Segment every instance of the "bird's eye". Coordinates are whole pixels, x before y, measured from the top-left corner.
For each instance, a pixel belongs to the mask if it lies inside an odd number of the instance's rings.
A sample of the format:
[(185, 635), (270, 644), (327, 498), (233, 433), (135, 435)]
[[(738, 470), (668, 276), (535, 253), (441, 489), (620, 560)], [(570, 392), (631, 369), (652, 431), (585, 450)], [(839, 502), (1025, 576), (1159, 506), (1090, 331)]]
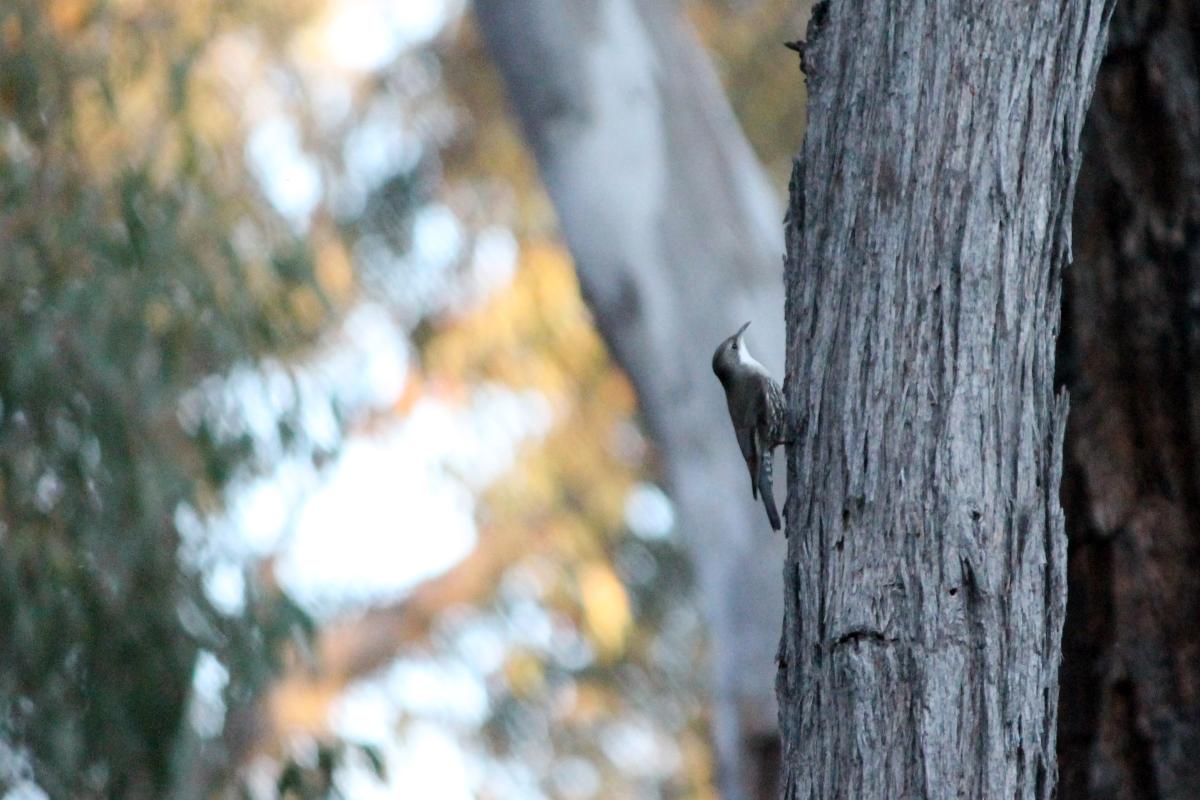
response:
[(738, 349), (738, 345), (736, 341), (735, 341), (732, 346), (733, 349), (736, 350)]

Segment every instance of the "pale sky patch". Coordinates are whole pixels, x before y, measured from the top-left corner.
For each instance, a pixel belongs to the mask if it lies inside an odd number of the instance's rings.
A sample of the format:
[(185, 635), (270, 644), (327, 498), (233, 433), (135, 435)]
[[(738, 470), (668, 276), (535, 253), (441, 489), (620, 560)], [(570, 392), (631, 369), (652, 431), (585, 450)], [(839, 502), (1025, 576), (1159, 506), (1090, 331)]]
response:
[(320, 486), (303, 501), (294, 528), (279, 558), (278, 573), (288, 592), (300, 600), (319, 605), (329, 601), (340, 605), (377, 602), (398, 596), (417, 582), (447, 569), (470, 552), (475, 543), (475, 493), (511, 467), (519, 447), (531, 438), (541, 435), (549, 426), (549, 407), (539, 394), (514, 392), (498, 387), (482, 387), (465, 408), (452, 407), (434, 399), (419, 402), (404, 420), (378, 432), (349, 440)]
[(303, 151), (296, 125), (289, 117), (271, 116), (256, 125), (250, 136), (247, 146), (248, 163), (258, 178), (268, 198), (278, 211), (299, 231), (306, 229), (310, 215), (320, 199), (323, 187), (319, 171), (313, 159)]
[(371, 71), (382, 68), (396, 58), (402, 50), (432, 38), (446, 22), (448, 10), (445, 0), (344, 0), (336, 6), (324, 27), (323, 46), (330, 60), (339, 66), (348, 69)]
[(338, 604), (372, 602), (396, 595), (422, 579), (450, 567), (472, 550), (474, 543), (474, 499), (468, 487), (443, 479), (428, 465), (441, 454), (423, 449), (419, 436), (406, 424), (379, 436), (350, 440), (324, 483), (303, 505), (295, 531), (278, 563), (279, 575), (288, 592), (302, 601), (337, 600)]

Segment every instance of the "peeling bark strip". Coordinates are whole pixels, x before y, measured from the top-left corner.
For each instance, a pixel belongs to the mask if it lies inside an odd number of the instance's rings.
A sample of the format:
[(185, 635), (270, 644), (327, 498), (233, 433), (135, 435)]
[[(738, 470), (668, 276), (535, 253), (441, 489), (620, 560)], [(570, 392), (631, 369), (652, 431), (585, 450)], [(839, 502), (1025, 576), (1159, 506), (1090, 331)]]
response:
[(1065, 540), (1058, 494), (1066, 403), (1053, 395), (1054, 341), (1059, 317), (1060, 274), (1068, 259), (1072, 197), (1079, 156), (1078, 140), (1103, 42), (1111, 0), (943, 1), (845, 0), (816, 7), (805, 52), (809, 89), (809, 126), (793, 182), (787, 246), (788, 402), (803, 424), (801, 439), (789, 454), (789, 539), (779, 677), (786, 797), (808, 800), (926, 798), (1049, 798), (1054, 791), (1057, 675), (1065, 596)]

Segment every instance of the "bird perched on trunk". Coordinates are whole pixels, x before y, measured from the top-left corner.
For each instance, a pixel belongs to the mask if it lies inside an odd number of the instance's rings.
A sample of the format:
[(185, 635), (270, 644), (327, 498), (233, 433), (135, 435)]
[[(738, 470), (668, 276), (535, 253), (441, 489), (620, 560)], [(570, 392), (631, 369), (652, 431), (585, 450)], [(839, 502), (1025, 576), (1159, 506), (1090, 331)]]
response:
[(773, 449), (785, 441), (785, 411), (780, 386), (748, 351), (743, 336), (751, 322), (747, 322), (734, 334), (720, 344), (714, 353), (712, 366), (724, 389), (732, 422), (738, 443), (750, 473), (752, 493), (755, 498), (761, 495), (772, 529), (780, 530), (780, 521), (773, 494), (772, 479)]

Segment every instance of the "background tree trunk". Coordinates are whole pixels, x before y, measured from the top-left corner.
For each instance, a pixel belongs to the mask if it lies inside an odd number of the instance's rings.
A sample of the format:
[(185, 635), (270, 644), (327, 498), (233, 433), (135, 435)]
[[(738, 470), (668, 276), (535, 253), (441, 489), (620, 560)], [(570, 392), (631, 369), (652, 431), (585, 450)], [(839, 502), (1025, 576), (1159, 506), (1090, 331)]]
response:
[(635, 385), (649, 431), (657, 444), (686, 545), (692, 557), (709, 626), (714, 673), (714, 731), (724, 798), (774, 797), (778, 755), (777, 715), (771, 679), (780, 616), (782, 540), (771, 532), (761, 507), (753, 503), (720, 388), (709, 367), (714, 347), (746, 320), (756, 320), (748, 335), (755, 354), (774, 371), (782, 362), (779, 211), (765, 175), (739, 129), (704, 51), (681, 22), (677, 4), (651, 0), (478, 0), (475, 9), (486, 43), (502, 75), (575, 260), (584, 295), (613, 354)]
[(1064, 639), (1059, 747), (1063, 800), (1191, 799), (1200, 795), (1200, 463), (1200, 114), (1200, 5), (1174, 0), (1120, 0), (1089, 116), (1075, 211), (1075, 264), (1067, 272), (1059, 372), (1070, 390), (1073, 409), (1067, 430), (1063, 495), (1070, 543), (1068, 619)]
[(815, 7), (805, 59), (809, 76), (809, 126), (793, 183), (787, 265), (788, 401), (803, 429), (789, 456), (789, 534), (779, 680), (786, 794), (788, 798), (1049, 798), (1053, 792), (1059, 645), (1065, 610), (1066, 545), (1058, 494), (1066, 405), (1052, 393), (1061, 270), (1068, 259), (1078, 140), (1103, 42), (1108, 0), (911, 3), (859, 0)]

